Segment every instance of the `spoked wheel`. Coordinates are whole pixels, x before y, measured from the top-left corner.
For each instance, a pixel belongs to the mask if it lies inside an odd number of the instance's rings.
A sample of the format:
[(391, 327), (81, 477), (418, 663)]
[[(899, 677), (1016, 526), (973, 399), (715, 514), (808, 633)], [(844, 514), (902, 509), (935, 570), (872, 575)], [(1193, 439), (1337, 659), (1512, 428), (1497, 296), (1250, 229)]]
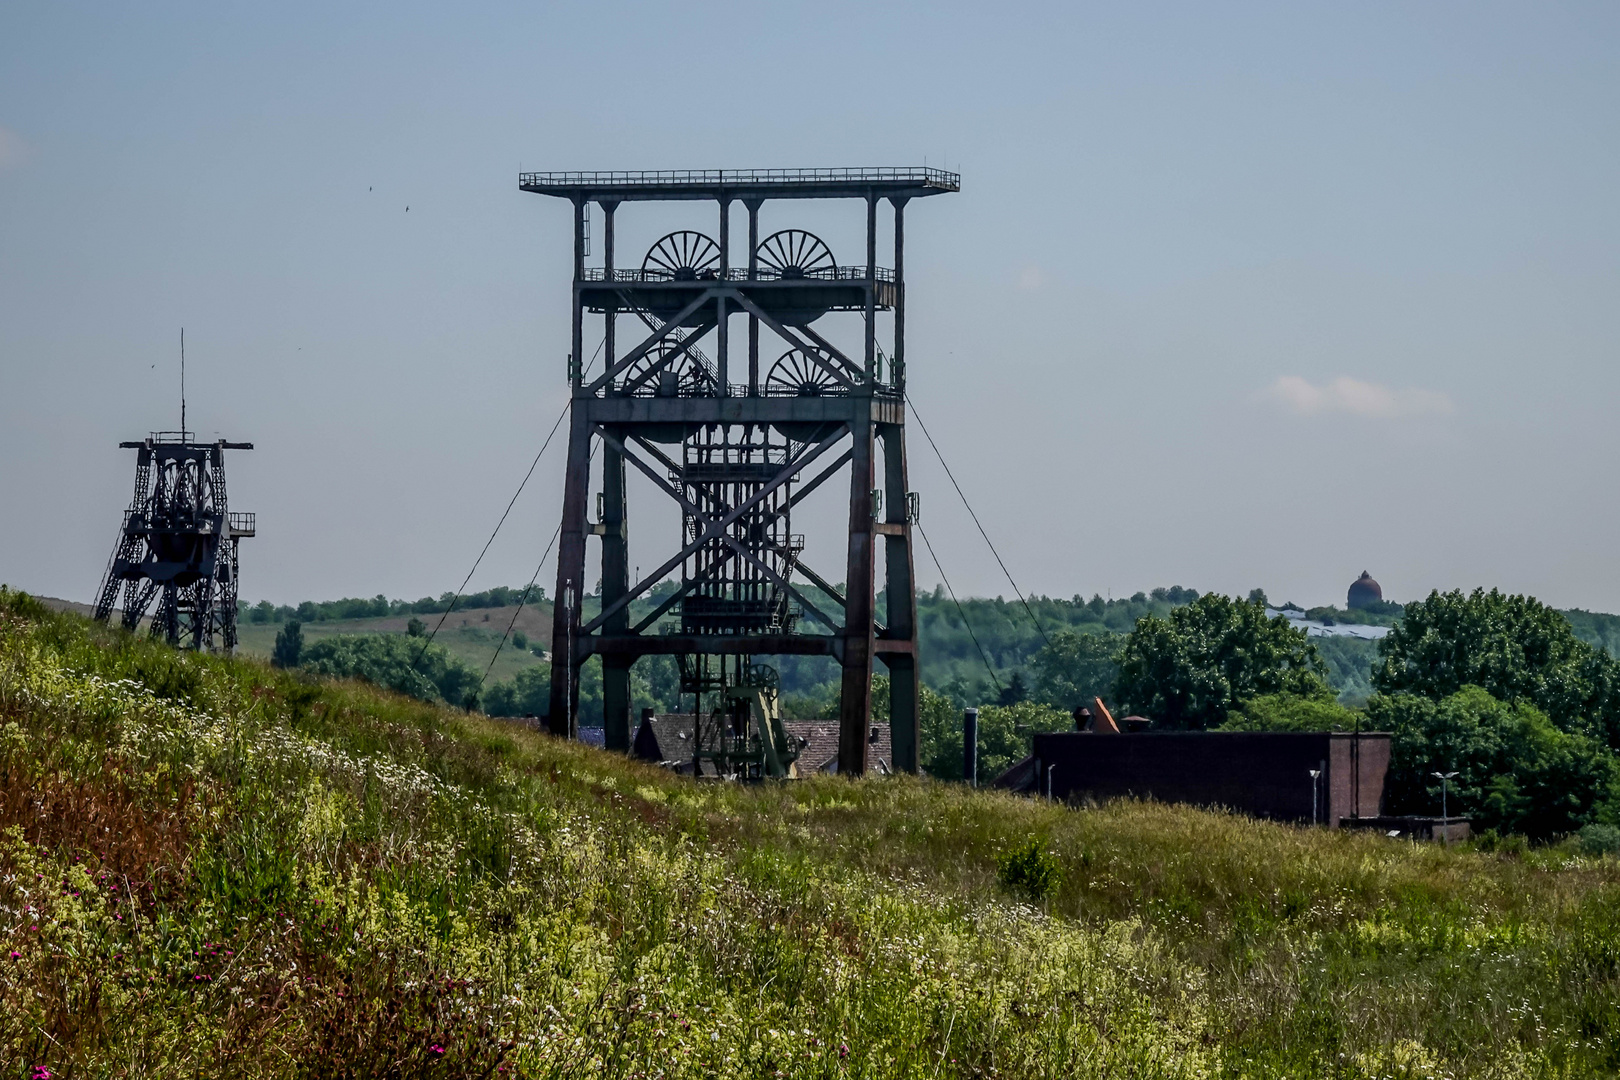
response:
[(643, 273), (650, 278), (681, 281), (717, 278), (720, 259), (720, 247), (705, 234), (689, 230), (683, 230), (668, 234), (655, 243), (644, 258)]
[(657, 396), (703, 396), (711, 392), (708, 374), (689, 350), (643, 382), (643, 376), (678, 348), (679, 342), (662, 342), (641, 357), (622, 374), (621, 387), (634, 387), (637, 394), (651, 393)]
[(779, 675), (775, 668), (766, 664), (750, 664), (747, 669), (746, 675), (747, 685), (766, 688), (775, 691), (779, 686)]
[(790, 349), (773, 364), (767, 375), (767, 396), (783, 396), (814, 397), (836, 392), (840, 387), (839, 382), (823, 367), (799, 349)]
[(819, 275), (825, 272), (836, 270), (836, 263), (827, 245), (812, 233), (797, 229), (789, 229), (774, 233), (761, 242), (756, 252), (759, 264), (774, 271), (783, 279), (793, 279)]

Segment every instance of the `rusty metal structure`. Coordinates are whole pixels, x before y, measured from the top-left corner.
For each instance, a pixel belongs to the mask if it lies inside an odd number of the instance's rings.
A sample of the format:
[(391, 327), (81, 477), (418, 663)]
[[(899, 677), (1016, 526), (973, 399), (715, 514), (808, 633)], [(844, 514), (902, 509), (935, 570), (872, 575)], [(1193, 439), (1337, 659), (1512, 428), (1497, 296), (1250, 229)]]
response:
[[(602, 657), (606, 744), (611, 749), (630, 749), (630, 669), (641, 655), (675, 655), (696, 716), (710, 727), (694, 740), (715, 775), (785, 776), (795, 751), (775, 712), (775, 671), (759, 657), (825, 654), (841, 665), (839, 772), (855, 776), (867, 771), (873, 659), (889, 668), (894, 767), (915, 772), (918, 757), (916, 615), (911, 533), (916, 503), (906, 484), (904, 214), (910, 200), (959, 190), (959, 176), (935, 168), (523, 173), (520, 189), (569, 200), (574, 208), (570, 425), (553, 631), (550, 731), (576, 737), (580, 668), (592, 655)], [(664, 564), (632, 583), (628, 553), (627, 466), (638, 471), (681, 508), (685, 531)], [(809, 566), (791, 521), (796, 505), (847, 467), (849, 499), (843, 588)], [(865, 264), (842, 264), (819, 236), (791, 226), (760, 236), (760, 210), (768, 201), (855, 200), (865, 211)], [(625, 202), (707, 202), (719, 208), (715, 236), (690, 228), (666, 234), (627, 267), (617, 263), (614, 215)], [(601, 590), (592, 615), (584, 617), (586, 543), (592, 535), (601, 541)], [(893, 268), (878, 267), (879, 208), (887, 201), (892, 222)], [(603, 369), (586, 375), (585, 327), (601, 319)], [(678, 572), (678, 588), (632, 620), (632, 603)], [(732, 209), (739, 202), (747, 211), (747, 247), (739, 259), (731, 241)], [(602, 216), (599, 265), (587, 265), (592, 203)], [(746, 321), (746, 366), (734, 359), (730, 329), (738, 318)], [(601, 478), (595, 522), (588, 519), (594, 458)], [(882, 565), (884, 611), (876, 611), (878, 565)], [(893, 328), (886, 346), (880, 339), (880, 314)]]
[(224, 450), (253, 450), (252, 443), (196, 442), (189, 431), (152, 433), (145, 441), (120, 442), (120, 448), (137, 450), (134, 493), (98, 594), (94, 618), (107, 623), (122, 590), (122, 627), (134, 632), (156, 599), (149, 633), (176, 646), (230, 652), (235, 647), (238, 598), (238, 546), (240, 539), (256, 535), (255, 514), (229, 512), (224, 469)]

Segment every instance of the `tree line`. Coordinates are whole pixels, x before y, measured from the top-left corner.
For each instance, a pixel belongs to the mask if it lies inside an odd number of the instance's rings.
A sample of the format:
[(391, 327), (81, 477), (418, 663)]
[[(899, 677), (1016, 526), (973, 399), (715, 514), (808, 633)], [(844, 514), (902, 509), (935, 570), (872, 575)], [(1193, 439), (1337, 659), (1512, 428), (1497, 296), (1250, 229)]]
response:
[[(283, 623), (296, 619), (300, 623), (355, 620), (415, 614), (439, 614), (452, 610), (498, 608), (516, 605), (523, 599), (525, 588), (502, 586), (470, 594), (443, 593), (438, 598), (426, 597), (413, 601), (390, 599), (382, 594), (369, 598), (346, 598), (329, 601), (306, 601), (296, 605), (275, 605), (267, 600), (253, 605), (240, 604), (238, 617), (254, 624)], [(545, 603), (545, 590), (537, 585), (528, 590), (528, 604)]]
[[(1393, 735), (1386, 808), (1392, 813), (1434, 813), (1439, 804), (1438, 772), (1456, 772), (1450, 804), (1482, 829), (1537, 838), (1620, 826), (1620, 669), (1607, 647), (1620, 625), (1614, 616), (1559, 612), (1531, 598), (1486, 591), (1437, 593), (1404, 607), (1385, 639), (1309, 638), (1281, 617), (1268, 618), (1263, 593), (1244, 599), (1165, 588), (1119, 600), (1030, 598), (1029, 608), (1000, 598), (953, 603), (938, 593), (919, 595), (924, 665), (922, 760), (928, 773), (947, 779), (961, 775), (961, 708), (980, 706), (981, 778), (988, 779), (1026, 754), (1031, 733), (1070, 728), (1072, 709), (1101, 696), (1118, 715), (1141, 714), (1162, 730), (1381, 730)], [(542, 715), (549, 706), (549, 667), (537, 664), (504, 681), (480, 687), (480, 674), (439, 646), (408, 635), (341, 635), (303, 647), (295, 619), (278, 634), (276, 663), (336, 676), (358, 676), (414, 696), (500, 715)], [(801, 719), (836, 715), (837, 671), (828, 658), (783, 657), (780, 670), (785, 713)], [(631, 670), (634, 707), (685, 711), (673, 657), (645, 657)], [(581, 673), (581, 724), (600, 724), (602, 712), (600, 666), (593, 659)], [(874, 684), (875, 713), (886, 719), (887, 683), (880, 674)], [(1341, 690), (1350, 667), (1363, 692), (1346, 696)], [(979, 667), (975, 675), (962, 655), (964, 643)]]

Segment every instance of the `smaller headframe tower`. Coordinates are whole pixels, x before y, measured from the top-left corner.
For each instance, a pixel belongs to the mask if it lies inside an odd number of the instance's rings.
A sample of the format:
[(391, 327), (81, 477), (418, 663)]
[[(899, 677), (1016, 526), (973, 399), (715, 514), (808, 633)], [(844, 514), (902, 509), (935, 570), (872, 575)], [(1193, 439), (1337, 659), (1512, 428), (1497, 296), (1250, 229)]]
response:
[(238, 540), (255, 535), (255, 514), (228, 512), (223, 457), (224, 450), (252, 450), (252, 443), (195, 442), (190, 432), (154, 432), (144, 441), (119, 443), (120, 448), (137, 450), (134, 494), (98, 595), (94, 618), (107, 623), (122, 587), (122, 626), (134, 632), (155, 598), (159, 601), (149, 631), (176, 646), (230, 652), (237, 642)]

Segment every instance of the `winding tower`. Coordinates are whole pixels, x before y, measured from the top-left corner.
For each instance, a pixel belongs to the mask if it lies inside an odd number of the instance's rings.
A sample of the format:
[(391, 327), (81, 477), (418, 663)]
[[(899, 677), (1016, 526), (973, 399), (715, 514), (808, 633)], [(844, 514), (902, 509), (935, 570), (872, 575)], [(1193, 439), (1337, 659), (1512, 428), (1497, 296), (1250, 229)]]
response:
[[(674, 655), (698, 720), (697, 752), (719, 776), (786, 776), (795, 753), (776, 716), (776, 672), (758, 658), (785, 655), (829, 655), (841, 666), (839, 770), (856, 776), (867, 770), (873, 658), (889, 668), (894, 767), (915, 772), (918, 757), (916, 615), (911, 531), (917, 502), (906, 486), (904, 212), (909, 200), (960, 190), (958, 175), (927, 168), (522, 174), (521, 190), (568, 199), (574, 210), (570, 426), (553, 632), (550, 731), (576, 737), (580, 668), (593, 654), (602, 657), (606, 745), (630, 748), (630, 669), (641, 655)], [(760, 209), (771, 200), (858, 200), (865, 209), (865, 265), (841, 265), (821, 238), (795, 227), (760, 236)], [(627, 549), (626, 466), (634, 468), (681, 508), (684, 532), (664, 564), (632, 583)], [(791, 521), (796, 504), (847, 468), (849, 500), (843, 589), (810, 566)], [(631, 268), (615, 263), (615, 215), (622, 202), (700, 201), (718, 205), (717, 235), (687, 228), (661, 237)], [(601, 540), (601, 604), (588, 619), (581, 615), (587, 540)], [(601, 316), (603, 370), (586, 375), (585, 325)], [(892, 208), (893, 268), (878, 267), (879, 205)], [(731, 207), (740, 202), (747, 210), (746, 257), (737, 260), (730, 240)], [(600, 265), (587, 266), (589, 207), (595, 202), (603, 219)], [(631, 604), (678, 571), (678, 587), (632, 621)], [(730, 328), (746, 319), (746, 370), (733, 362)], [(601, 483), (595, 522), (587, 520), (593, 463), (599, 450)], [(882, 541), (884, 611), (877, 612), (878, 538)], [(893, 329), (886, 347), (880, 341), (880, 314)], [(617, 330), (631, 327), (622, 349)]]
[(122, 589), (122, 626), (134, 632), (156, 598), (149, 633), (176, 646), (231, 652), (237, 643), (238, 545), (241, 538), (255, 536), (255, 514), (229, 512), (223, 461), (225, 450), (252, 450), (253, 443), (195, 442), (190, 432), (154, 432), (144, 441), (120, 442), (120, 448), (137, 450), (134, 493), (98, 595), (94, 618), (107, 623)]

